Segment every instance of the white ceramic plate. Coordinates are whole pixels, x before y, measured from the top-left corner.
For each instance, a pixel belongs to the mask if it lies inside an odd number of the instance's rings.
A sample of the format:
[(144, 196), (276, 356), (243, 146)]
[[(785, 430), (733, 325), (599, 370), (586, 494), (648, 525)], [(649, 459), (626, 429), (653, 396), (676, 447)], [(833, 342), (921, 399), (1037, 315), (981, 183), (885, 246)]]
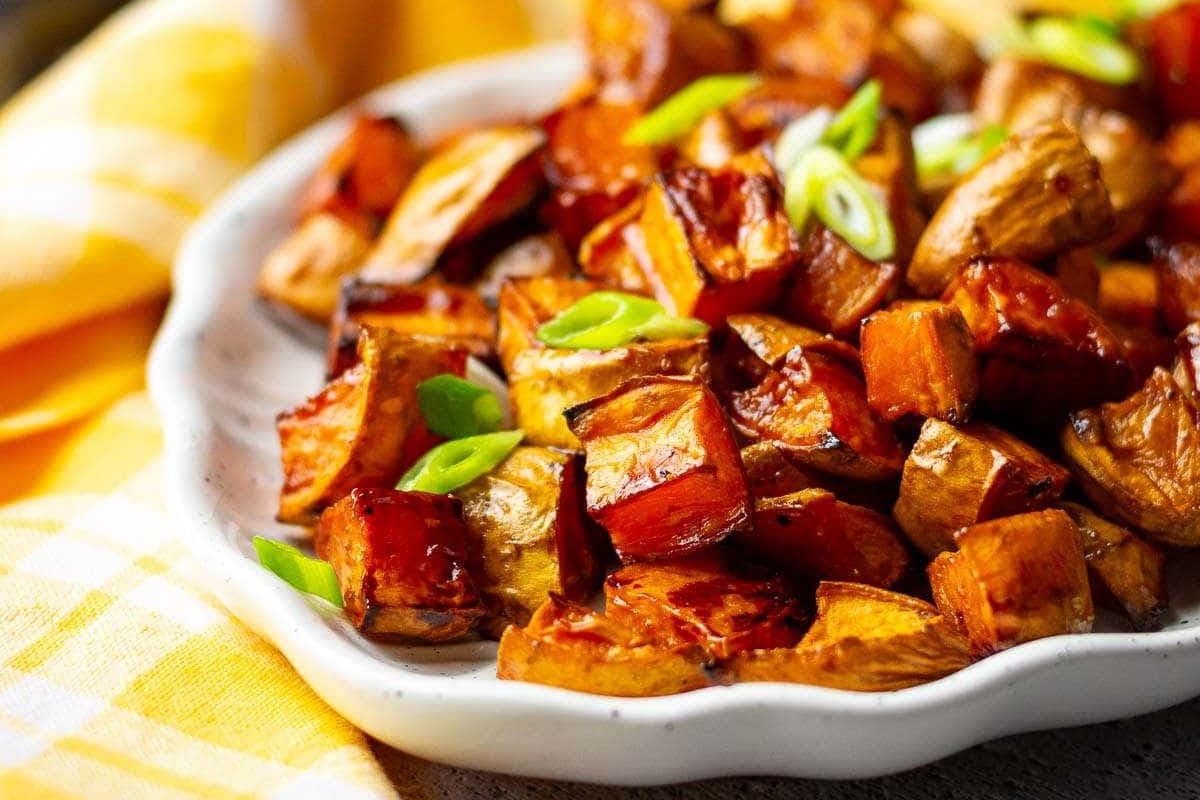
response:
[[(152, 356), (149, 381), (165, 427), (169, 506), (231, 611), (276, 645), (329, 704), (373, 736), (418, 756), (455, 765), (533, 776), (627, 784), (661, 783), (740, 773), (839, 778), (868, 777), (913, 767), (985, 740), (1016, 732), (1096, 722), (1158, 709), (1200, 694), (1200, 562), (1179, 561), (1172, 576), (1173, 607), (1163, 632), (1132, 635), (1108, 620), (1110, 632), (1040, 640), (996, 655), (935, 683), (894, 693), (864, 694), (787, 684), (743, 684), (654, 699), (616, 699), (494, 679), (494, 644), (483, 643), (438, 647), (381, 646), (361, 638), (334, 609), (306, 599), (257, 565), (250, 542), (254, 533), (289, 539), (298, 531), (273, 521), (280, 478), (273, 417), (319, 387), (323, 370), (319, 334), (284, 324), (253, 298), (253, 280), (266, 251), (288, 231), (296, 191), (342, 135), (347, 117), (340, 114), (296, 138), (247, 176), (196, 226), (183, 247), (175, 272), (175, 299)], [(393, 85), (365, 99), (366, 106), (401, 114), (425, 136), (476, 121), (548, 110), (580, 72), (580, 57), (563, 44), (444, 69)]]

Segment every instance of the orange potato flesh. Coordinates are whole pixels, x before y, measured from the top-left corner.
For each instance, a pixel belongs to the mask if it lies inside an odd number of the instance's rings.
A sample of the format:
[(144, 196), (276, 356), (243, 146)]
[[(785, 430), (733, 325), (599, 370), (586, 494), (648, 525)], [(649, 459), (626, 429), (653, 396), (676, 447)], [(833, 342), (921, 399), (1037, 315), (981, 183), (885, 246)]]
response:
[(1098, 266), (1096, 252), (1091, 247), (1080, 247), (1059, 254), (1047, 271), (1067, 293), (1093, 307), (1098, 307), (1100, 288), (1102, 277)]
[(517, 278), (502, 284), (499, 296), (497, 348), (501, 364), (506, 372), (511, 372), (517, 356), (525, 350), (545, 348), (544, 344), (536, 338), (537, 329), (561, 312), (600, 287), (593, 282), (572, 280), (560, 277)]
[(358, 268), (370, 248), (370, 239), (358, 229), (332, 214), (319, 213), (308, 217), (280, 243), (274, 248), (264, 261), (256, 286), (260, 296), (289, 307), (307, 318), (323, 323), (333, 314), (337, 304), (340, 281)]
[(659, 645), (670, 648), (699, 644), (712, 660), (723, 661), (740, 652), (753, 649), (793, 646), (799, 639), (803, 617), (792, 589), (778, 577), (734, 574), (718, 558), (700, 556), (680, 561), (626, 566), (609, 576), (605, 583), (606, 613), (611, 619), (641, 633)]
[(487, 264), (483, 271), (472, 285), (490, 309), (499, 306), (500, 293), (505, 281), (529, 278), (569, 278), (575, 271), (575, 264), (562, 239), (556, 232), (527, 235), (501, 250)]
[(970, 264), (947, 289), (943, 300), (959, 308), (971, 330), (981, 361), (980, 400), (991, 410), (1032, 427), (1056, 428), (1068, 411), (1124, 395), (1131, 387), (1134, 373), (1118, 339), (1095, 311), (1082, 302), (1066, 294), (1054, 280), (1024, 263), (1008, 259), (981, 259)]
[(762, 441), (743, 447), (740, 454), (752, 498), (773, 498), (809, 489), (827, 490), (848, 503), (889, 514), (896, 498), (893, 484), (885, 483), (864, 483), (836, 477), (805, 466), (793, 460), (778, 443), (770, 441)]
[(1061, 634), (1090, 632), (1094, 615), (1080, 533), (1068, 515), (1061, 510), (1046, 510), (1002, 518), (974, 525), (957, 533), (958, 552), (942, 552), (927, 569), (938, 610), (965, 630), (975, 655), (985, 655), (1034, 639)]
[(778, 369), (783, 367), (789, 354), (797, 348), (831, 357), (842, 362), (849, 367), (857, 368), (859, 364), (859, 353), (852, 345), (805, 327), (793, 324), (768, 314), (743, 314), (730, 316), (726, 321), (730, 329), (747, 349), (754, 363), (748, 364), (745, 359), (739, 359), (738, 368), (743, 370), (752, 378), (758, 379), (766, 374), (765, 368)]
[(528, 205), (542, 185), (542, 168), (536, 155), (546, 138), (540, 129), (515, 125), (479, 129), (450, 141), (423, 164), (395, 206), (361, 273), (367, 280), (392, 283), (409, 283), (425, 277), (450, 245), (467, 240), (491, 226), (506, 219)]
[(1183, 242), (1169, 247), (1158, 263), (1162, 284), (1162, 312), (1169, 331), (1175, 333), (1193, 322), (1200, 321), (1200, 242)]
[(856, 582), (887, 588), (897, 582), (907, 569), (910, 557), (889, 518), (875, 511), (838, 500), (833, 493), (822, 489), (805, 489), (788, 495), (758, 499), (755, 504), (752, 531), (738, 536), (738, 542), (761, 557), (774, 568), (790, 576)]
[(650, 294), (651, 290), (641, 264), (646, 258), (643, 230), (638, 223), (643, 208), (642, 199), (639, 195), (627, 205), (599, 223), (583, 240), (579, 252), (579, 264), (585, 276), (611, 288), (639, 294)]
[(1173, 376), (1176, 382), (1184, 391), (1186, 397), (1190, 399), (1193, 405), (1200, 407), (1200, 322), (1190, 324), (1176, 337), (1175, 346), (1178, 354), (1174, 364)]
[(545, 448), (521, 446), (492, 471), (453, 493), (462, 503), (465, 523), (481, 542), (482, 567), (477, 585), (491, 612), (490, 629), (497, 636), (505, 623), (527, 624), (534, 611), (554, 593), (576, 602), (587, 601), (598, 587), (602, 576), (602, 552), (597, 545), (603, 540), (586, 515), (584, 505), (584, 478), (581, 460), (577, 456)]
[(842, 238), (820, 224), (813, 226), (803, 240), (799, 262), (793, 274), (786, 303), (786, 316), (804, 325), (845, 338), (854, 337), (864, 317), (877, 309), (895, 294), (901, 281), (901, 270), (894, 261), (876, 262), (861, 255)]
[(695, 317), (718, 327), (731, 314), (765, 309), (775, 301), (799, 254), (797, 240), (784, 212), (780, 187), (775, 177), (730, 167), (714, 172), (686, 166), (656, 175), (645, 195), (638, 224), (643, 252), (635, 252), (652, 293), (676, 316)]
[(686, 163), (705, 169), (718, 169), (724, 166), (740, 152), (744, 150), (747, 143), (727, 112), (722, 109), (717, 109), (706, 114), (697, 124), (680, 145), (680, 154)]
[(1071, 516), (1082, 536), (1081, 541), (1089, 572), (1108, 594), (1118, 602), (1138, 631), (1155, 629), (1157, 619), (1166, 608), (1168, 601), (1164, 570), (1165, 557), (1162, 551), (1121, 526), (1110, 522), (1086, 507), (1075, 503), (1063, 503), (1058, 506)]
[(928, 302), (911, 302), (896, 305), (872, 315), (863, 322), (860, 341), (868, 404), (882, 418), (893, 421), (909, 415), (930, 417), (950, 422), (963, 422), (970, 416), (978, 391), (978, 371), (971, 334), (960, 311), (947, 304)]
[(817, 616), (812, 626), (796, 648), (754, 651), (733, 659), (727, 672), (739, 681), (784, 681), (857, 691), (892, 691), (922, 684), (956, 672), (970, 663), (967, 640), (932, 605), (916, 598), (869, 586), (853, 583), (823, 582), (817, 590)]
[(749, 18), (743, 25), (752, 42), (760, 71), (767, 73), (788, 73), (832, 80), (851, 87), (861, 82), (869, 71), (876, 34), (883, 26), (881, 15), (869, 0), (814, 0), (794, 4), (791, 11), (781, 19), (764, 16)]
[(316, 554), (331, 563), (340, 585), (347, 615), (365, 635), (435, 642), (457, 639), (467, 633), (484, 611), (477, 589), (478, 563), (469, 532), (461, 518), (460, 504), (452, 498), (421, 492), (403, 492), (388, 488), (361, 489), (355, 489), (322, 513), (315, 537)]
[(851, 89), (835, 78), (821, 78), (809, 75), (768, 74), (753, 88), (729, 104), (727, 110), (739, 129), (752, 139), (769, 139), (780, 133), (788, 123), (821, 106), (840, 108), (850, 97)]
[(1170, 127), (1162, 144), (1164, 157), (1179, 173), (1179, 180), (1167, 199), (1162, 211), (1162, 227), (1165, 234), (1173, 240), (1200, 240), (1200, 120), (1188, 120)]
[(318, 394), (293, 410), (280, 414), (277, 421), (284, 481), (281, 491), (278, 520), (309, 525), (319, 512), (355, 488), (391, 487), (420, 453), (415, 443), (428, 444), (429, 437), (416, 402), (416, 384), (439, 373), (465, 374), (467, 351), (443, 341), (409, 338), (390, 330), (365, 327), (358, 342), (359, 363), (332, 381)]
[(904, 465), (899, 498), (892, 514), (908, 538), (929, 557), (954, 548), (954, 533), (963, 527), (997, 517), (1045, 507), (1060, 498), (1069, 477), (1069, 472), (1033, 448), (1005, 431), (983, 423), (970, 423), (957, 427), (935, 419), (927, 419)]
[(1153, 265), (1132, 262), (1118, 262), (1107, 265), (1101, 272), (1096, 308), (1106, 320), (1126, 326), (1156, 331), (1160, 328), (1160, 309), (1161, 283), (1159, 274)]
[(579, 439), (571, 431), (563, 415), (565, 410), (613, 391), (626, 380), (645, 375), (707, 375), (708, 345), (705, 338), (636, 343), (606, 350), (574, 350), (550, 348), (530, 349), (518, 355), (508, 372), (510, 405), (516, 425), (525, 431), (527, 443), (575, 450), (580, 449)]
[(1157, 368), (1142, 388), (1123, 400), (1074, 413), (1062, 434), (1062, 444), (1067, 460), (1084, 492), (1106, 516), (1126, 522), (1159, 543), (1182, 546), (1200, 546), (1200, 414), (1192, 399), (1167, 371)]
[(497, 676), (502, 679), (526, 681), (609, 696), (662, 696), (700, 688), (709, 684), (704, 650), (695, 646), (673, 649), (658, 646), (640, 633), (586, 607), (553, 595), (535, 614), (526, 628), (511, 626), (502, 635), (497, 656)]
[(414, 284), (382, 284), (353, 279), (343, 284), (337, 309), (332, 318), (327, 356), (327, 376), (335, 377), (357, 362), (356, 343), (363, 326), (388, 329), (405, 336), (441, 339), (484, 359), (490, 356), (495, 336), (495, 316), (474, 290), (433, 279)]
[(588, 512), (608, 532), (623, 563), (672, 557), (709, 546), (749, 524), (749, 497), (736, 443), (717, 399), (700, 378), (653, 376), (629, 380), (608, 394), (566, 411), (569, 428), (581, 440), (586, 454)]

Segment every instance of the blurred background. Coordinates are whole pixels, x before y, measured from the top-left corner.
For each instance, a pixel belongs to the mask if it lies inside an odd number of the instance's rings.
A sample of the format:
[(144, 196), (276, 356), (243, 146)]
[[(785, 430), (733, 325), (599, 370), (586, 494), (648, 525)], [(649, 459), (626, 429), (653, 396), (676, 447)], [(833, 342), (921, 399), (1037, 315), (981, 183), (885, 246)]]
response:
[(0, 103), (120, 6), (124, 4), (125, 0), (0, 0)]

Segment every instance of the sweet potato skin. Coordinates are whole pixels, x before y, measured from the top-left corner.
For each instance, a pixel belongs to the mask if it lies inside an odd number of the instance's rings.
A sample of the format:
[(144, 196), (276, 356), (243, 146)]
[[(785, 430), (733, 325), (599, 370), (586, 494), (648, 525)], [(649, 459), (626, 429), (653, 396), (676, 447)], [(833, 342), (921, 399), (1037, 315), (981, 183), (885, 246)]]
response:
[(942, 552), (927, 569), (935, 601), (944, 616), (957, 622), (968, 635), (974, 654), (982, 656), (1026, 641), (1060, 634), (1089, 632), (1095, 619), (1079, 530), (1065, 512), (1053, 509), (997, 519), (968, 527), (957, 534), (958, 552)]
[(965, 422), (971, 414), (978, 392), (978, 370), (971, 333), (960, 311), (955, 307), (940, 303), (908, 302), (877, 312), (863, 321), (860, 337), (861, 354), (869, 407), (885, 420), (893, 421), (912, 415), (935, 418), (952, 423)]
[(654, 644), (643, 635), (602, 614), (552, 595), (534, 614), (527, 627), (509, 626), (502, 636), (497, 656), (497, 675), (500, 679), (521, 680), (596, 694), (631, 697), (668, 695), (700, 688), (709, 684), (704, 650), (698, 646), (670, 649)]
[(476, 586), (478, 563), (471, 536), (461, 518), (460, 504), (452, 498), (420, 492), (402, 492), (388, 488), (355, 489), (322, 513), (314, 541), (318, 556), (330, 562), (339, 581), (347, 615), (362, 632), (370, 636), (434, 642), (448, 641), (465, 635), (484, 612)]
[(965, 637), (930, 604), (910, 596), (856, 583), (822, 582), (817, 591), (817, 616), (808, 632), (795, 648), (753, 651), (736, 657), (726, 670), (737, 681), (786, 681), (856, 691), (893, 691), (936, 680), (967, 666), (971, 661)]
[(739, 535), (737, 541), (785, 574), (799, 578), (849, 581), (887, 588), (896, 583), (909, 567), (909, 555), (889, 518), (875, 511), (840, 501), (833, 493), (823, 489), (812, 488), (781, 496), (756, 499), (752, 521), (752, 530)]
[(908, 538), (929, 557), (954, 548), (954, 533), (963, 527), (997, 517), (1046, 507), (1060, 497), (1069, 479), (1068, 471), (1010, 433), (985, 423), (975, 422), (956, 427), (936, 419), (927, 419), (904, 464), (899, 497), (892, 514)]
[(419, 453), (413, 442), (428, 443), (428, 435), (416, 401), (416, 384), (439, 373), (465, 374), (467, 351), (441, 341), (409, 338), (389, 330), (366, 327), (359, 339), (358, 352), (360, 363), (328, 384), (321, 392), (293, 410), (280, 414), (277, 420), (284, 478), (278, 515), (280, 521), (301, 524), (313, 523), (320, 511), (355, 488), (392, 487)]
[(822, 225), (815, 224), (804, 239), (798, 264), (793, 274), (786, 303), (786, 317), (801, 324), (844, 338), (850, 338), (856, 333), (862, 320), (892, 297), (901, 283), (902, 271), (895, 261), (876, 262), (862, 256), (842, 238)]
[(651, 376), (629, 380), (609, 393), (566, 411), (568, 425), (584, 446), (587, 472), (587, 504), (590, 515), (608, 531), (622, 563), (674, 557), (712, 545), (749, 524), (750, 506), (747, 487), (736, 443), (717, 399), (700, 378)]

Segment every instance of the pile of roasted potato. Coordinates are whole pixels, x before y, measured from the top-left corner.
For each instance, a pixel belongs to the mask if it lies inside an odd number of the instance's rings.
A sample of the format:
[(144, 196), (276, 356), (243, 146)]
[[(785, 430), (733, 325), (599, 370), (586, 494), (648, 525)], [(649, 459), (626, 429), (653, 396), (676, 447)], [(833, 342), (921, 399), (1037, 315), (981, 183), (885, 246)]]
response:
[[(313, 528), (316, 554), (333, 567), (349, 619), (368, 636), (435, 643), (479, 635), (499, 640), (498, 676), (611, 695), (661, 695), (735, 681), (786, 681), (862, 691), (895, 690), (934, 680), (995, 652), (1041, 637), (1091, 631), (1097, 603), (1123, 613), (1135, 630), (1152, 630), (1168, 604), (1163, 565), (1170, 548), (1200, 547), (1200, 48), (1200, 2), (1181, 3), (1147, 18), (1077, 21), (1133, 60), (1127, 79), (1097, 77), (1034, 48), (983, 46), (933, 14), (885, 0), (707, 1), (591, 0), (584, 15), (590, 76), (546, 118), (479, 126), (426, 146), (399, 120), (362, 115), (302, 193), (295, 230), (267, 258), (258, 285), (263, 298), (329, 327), (328, 385), (277, 420), (284, 468), (278, 519)], [(798, 224), (779, 141), (794, 123), (843, 108), (870, 79), (882, 94), (861, 153), (846, 159), (886, 218), (889, 256), (872, 259), (821, 215)], [(394, 488), (444, 437), (420, 406), (418, 386), (439, 375), (467, 376), (481, 363), (504, 377), (513, 425), (525, 438), (493, 468), (445, 494)], [(545, 327), (602, 290), (653, 298), (670, 317), (657, 333), (606, 347), (549, 346)], [(701, 77), (753, 74), (739, 95), (697, 114), (680, 136), (652, 142), (628, 132)], [(925, 136), (946, 116), (997, 135), (970, 158), (936, 168)]]

